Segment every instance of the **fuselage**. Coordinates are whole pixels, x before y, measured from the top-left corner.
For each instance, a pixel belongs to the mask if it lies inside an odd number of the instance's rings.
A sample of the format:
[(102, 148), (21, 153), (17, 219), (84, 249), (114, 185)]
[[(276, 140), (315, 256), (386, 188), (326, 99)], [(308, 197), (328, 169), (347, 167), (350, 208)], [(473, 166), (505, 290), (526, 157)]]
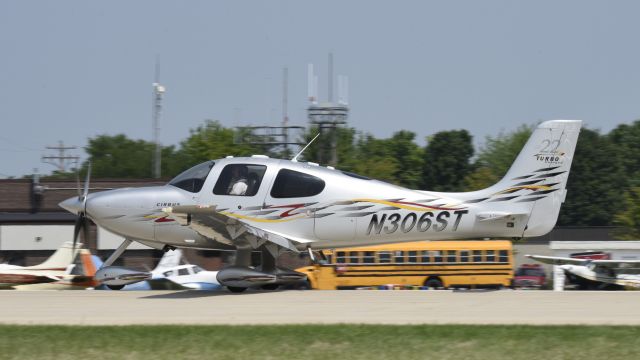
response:
[[(157, 248), (169, 245), (177, 247), (211, 249), (234, 249), (228, 244), (214, 236), (205, 236), (188, 226), (182, 226), (165, 214), (161, 209), (181, 205), (215, 205), (217, 211), (296, 241), (303, 248), (309, 245), (317, 249), (433, 239), (455, 239), (493, 237), (522, 237), (528, 217), (516, 215), (529, 213), (531, 203), (497, 202), (491, 203), (491, 213), (487, 215), (485, 205), (473, 203), (473, 193), (464, 193), (454, 198), (446, 194), (413, 190), (310, 163), (305, 163), (259, 157), (242, 158), (227, 158), (206, 162), (186, 171), (164, 186), (120, 189), (91, 194), (87, 198), (86, 213), (94, 222), (112, 232)], [(238, 172), (232, 169), (242, 167), (246, 192), (242, 195), (229, 195)], [(486, 222), (486, 216), (499, 215), (502, 208), (512, 215)], [(74, 200), (70, 199), (60, 204), (72, 212)]]

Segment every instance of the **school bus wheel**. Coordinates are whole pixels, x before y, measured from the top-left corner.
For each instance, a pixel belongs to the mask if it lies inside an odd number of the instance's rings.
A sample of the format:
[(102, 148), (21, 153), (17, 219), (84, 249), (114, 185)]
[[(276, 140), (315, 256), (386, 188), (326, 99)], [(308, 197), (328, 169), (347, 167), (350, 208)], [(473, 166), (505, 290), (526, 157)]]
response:
[(424, 286), (435, 289), (443, 288), (443, 283), (439, 277), (430, 277), (424, 282)]

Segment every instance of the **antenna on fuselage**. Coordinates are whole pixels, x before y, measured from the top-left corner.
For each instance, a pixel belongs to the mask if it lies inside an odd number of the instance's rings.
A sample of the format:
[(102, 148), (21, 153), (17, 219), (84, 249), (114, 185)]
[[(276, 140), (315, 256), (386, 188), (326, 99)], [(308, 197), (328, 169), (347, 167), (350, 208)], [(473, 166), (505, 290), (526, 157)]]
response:
[(298, 161), (297, 159), (312, 143), (319, 137), (320, 133), (318, 133), (304, 148), (291, 159), (292, 162), (296, 162)]

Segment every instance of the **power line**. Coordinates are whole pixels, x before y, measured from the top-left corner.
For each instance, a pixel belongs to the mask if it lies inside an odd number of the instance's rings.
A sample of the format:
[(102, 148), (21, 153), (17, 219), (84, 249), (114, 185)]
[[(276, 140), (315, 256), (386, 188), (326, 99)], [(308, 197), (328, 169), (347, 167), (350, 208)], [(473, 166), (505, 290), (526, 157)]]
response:
[(65, 146), (63, 141), (59, 141), (58, 146), (46, 146), (46, 149), (58, 151), (58, 155), (41, 156), (41, 162), (56, 166), (59, 171), (64, 173), (66, 170), (67, 164), (72, 163), (78, 164), (80, 157), (66, 154), (67, 150), (74, 150), (78, 148), (75, 146)]

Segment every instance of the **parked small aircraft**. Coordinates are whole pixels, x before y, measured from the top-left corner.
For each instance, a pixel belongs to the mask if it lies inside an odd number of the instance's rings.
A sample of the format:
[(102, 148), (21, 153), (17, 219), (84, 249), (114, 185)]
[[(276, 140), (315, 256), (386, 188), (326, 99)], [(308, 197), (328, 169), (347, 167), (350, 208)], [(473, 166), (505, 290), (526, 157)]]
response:
[(563, 270), (571, 275), (594, 282), (619, 285), (625, 287), (631, 287), (640, 288), (640, 260), (620, 260), (598, 259), (587, 259), (534, 255), (525, 255), (525, 256), (540, 262), (548, 264), (557, 265)]
[(216, 279), (217, 271), (208, 271), (201, 268), (200, 266), (191, 264), (181, 264), (182, 252), (179, 248), (175, 250), (166, 252), (157, 265), (150, 273), (150, 278), (146, 280), (124, 286), (122, 290), (167, 290), (171, 289), (216, 290), (222, 287)]
[[(110, 266), (134, 240), (158, 249), (186, 248), (236, 250), (235, 264), (220, 271), (217, 280), (232, 291), (242, 291), (249, 287), (275, 288), (280, 285), (305, 279), (304, 275), (289, 269), (277, 268), (275, 258), (284, 251), (307, 251), (314, 258), (312, 250), (422, 240), (481, 238), (518, 238), (544, 235), (553, 228), (566, 193), (566, 184), (581, 124), (580, 120), (554, 120), (541, 123), (533, 132), (530, 138), (503, 179), (487, 189), (464, 193), (448, 193), (413, 190), (313, 163), (298, 162), (299, 153), (291, 160), (271, 159), (262, 155), (238, 158), (229, 157), (205, 162), (183, 172), (164, 186), (120, 189), (88, 194), (89, 174), (80, 196), (63, 201), (60, 206), (77, 215), (76, 236), (86, 225), (87, 217), (108, 230), (126, 238), (95, 276), (106, 285), (122, 285), (127, 283), (116, 279), (115, 273), (126, 276), (128, 271)], [(262, 266), (251, 268), (251, 253), (254, 249), (263, 253)]]
[(72, 242), (65, 242), (55, 253), (44, 262), (38, 265), (26, 267), (6, 264), (0, 265), (0, 288), (5, 289), (31, 290), (56, 289), (83, 289), (94, 286), (97, 284), (93, 277), (96, 271), (92, 257), (88, 250), (74, 247)]

